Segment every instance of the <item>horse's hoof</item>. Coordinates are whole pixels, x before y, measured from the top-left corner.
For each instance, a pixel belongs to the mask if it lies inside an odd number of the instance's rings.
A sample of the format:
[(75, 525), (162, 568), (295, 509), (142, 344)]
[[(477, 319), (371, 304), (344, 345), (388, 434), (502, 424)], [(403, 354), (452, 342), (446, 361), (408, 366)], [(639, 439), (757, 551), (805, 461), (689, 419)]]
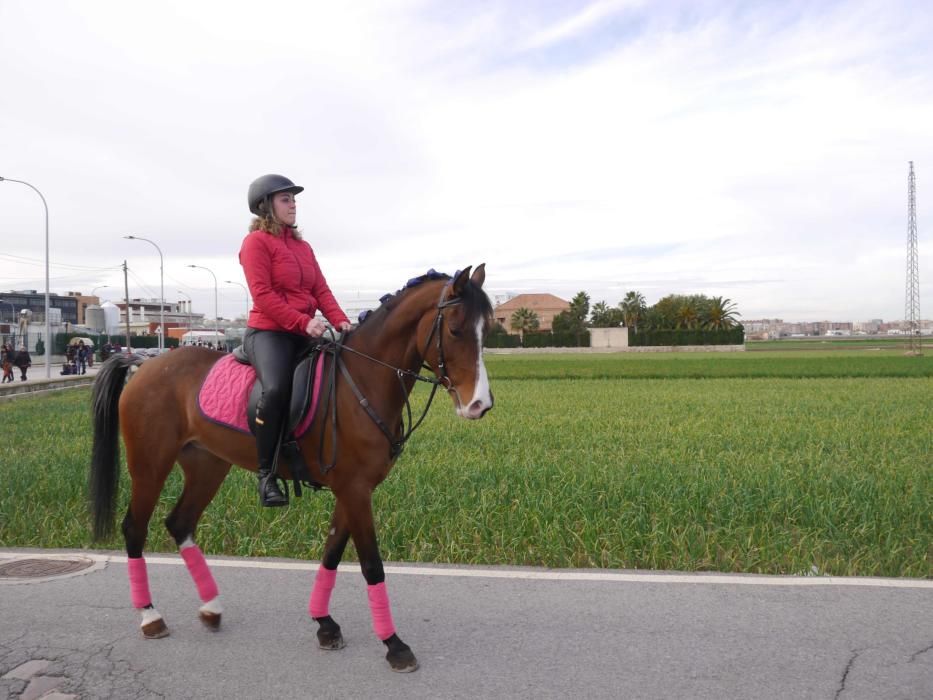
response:
[(215, 632), (219, 630), (221, 625), (221, 614), (212, 612), (200, 611), (199, 614), (199, 618), (203, 625), (208, 629)]
[(146, 639), (157, 639), (166, 637), (169, 635), (169, 631), (162, 618), (158, 618), (147, 623), (141, 626), (142, 635)]
[(338, 632), (335, 637), (327, 637), (319, 632), (318, 633), (319, 648), (326, 650), (338, 650), (344, 648), (346, 645), (342, 635)]
[(339, 650), (346, 646), (342, 635), (340, 626), (329, 616), (322, 618), (315, 618), (320, 625), (316, 633), (320, 648), (326, 650)]
[(402, 673), (412, 672), (418, 669), (419, 665), (415, 656), (408, 645), (401, 641), (395, 633), (389, 639), (384, 640), (384, 644), (388, 647), (388, 651), (386, 655), (386, 659), (389, 663), (392, 671)]
[(409, 649), (406, 654), (401, 657), (394, 657), (391, 653), (386, 656), (392, 671), (402, 673), (415, 672), (419, 667), (417, 660), (412, 652)]

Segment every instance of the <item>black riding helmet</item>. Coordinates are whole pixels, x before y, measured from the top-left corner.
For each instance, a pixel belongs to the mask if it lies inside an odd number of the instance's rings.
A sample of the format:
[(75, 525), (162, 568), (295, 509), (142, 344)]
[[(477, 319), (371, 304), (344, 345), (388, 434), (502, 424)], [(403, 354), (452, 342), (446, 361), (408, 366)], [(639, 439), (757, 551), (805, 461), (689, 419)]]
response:
[(296, 194), (302, 192), (304, 188), (296, 185), (293, 181), (281, 175), (275, 174), (267, 174), (256, 179), (250, 184), (248, 192), (248, 202), (251, 213), (258, 216), (265, 212), (260, 212), (260, 205), (273, 195), (282, 192), (289, 192)]

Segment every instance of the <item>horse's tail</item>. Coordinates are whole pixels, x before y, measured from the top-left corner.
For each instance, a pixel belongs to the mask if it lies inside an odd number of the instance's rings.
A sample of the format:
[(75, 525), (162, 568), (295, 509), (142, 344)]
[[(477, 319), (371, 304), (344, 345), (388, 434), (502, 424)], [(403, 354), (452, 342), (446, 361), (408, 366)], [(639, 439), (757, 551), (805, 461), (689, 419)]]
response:
[(92, 408), (94, 433), (89, 483), (90, 502), (93, 521), (93, 540), (98, 541), (112, 534), (114, 529), (115, 510), (119, 479), (119, 422), (118, 405), (130, 367), (140, 364), (141, 360), (135, 356), (116, 355), (104, 362), (95, 379), (92, 394)]

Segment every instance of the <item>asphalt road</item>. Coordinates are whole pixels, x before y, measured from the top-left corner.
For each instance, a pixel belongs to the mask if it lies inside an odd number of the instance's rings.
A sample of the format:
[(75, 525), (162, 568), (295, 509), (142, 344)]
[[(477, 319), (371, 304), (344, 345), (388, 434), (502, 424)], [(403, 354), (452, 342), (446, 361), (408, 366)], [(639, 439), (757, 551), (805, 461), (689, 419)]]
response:
[[(159, 641), (140, 638), (138, 614), (130, 607), (125, 559), (116, 552), (60, 551), (59, 555), (92, 557), (95, 565), (80, 574), (49, 580), (0, 579), (0, 699), (48, 693), (45, 698), (381, 698), (710, 698), (933, 699), (933, 581), (670, 574), (614, 571), (558, 571), (528, 568), (387, 566), (387, 582), (399, 635), (412, 647), (422, 666), (413, 674), (393, 674), (384, 660), (384, 648), (371, 631), (364, 581), (354, 563), (341, 566), (330, 610), (342, 627), (347, 646), (339, 651), (320, 651), (306, 609), (316, 563), (289, 560), (209, 558), (225, 607), (222, 629), (214, 634), (198, 623), (196, 591), (178, 555), (147, 555), (154, 603), (166, 619), (172, 635)], [(0, 567), (14, 559), (54, 555), (46, 550), (0, 550)]]

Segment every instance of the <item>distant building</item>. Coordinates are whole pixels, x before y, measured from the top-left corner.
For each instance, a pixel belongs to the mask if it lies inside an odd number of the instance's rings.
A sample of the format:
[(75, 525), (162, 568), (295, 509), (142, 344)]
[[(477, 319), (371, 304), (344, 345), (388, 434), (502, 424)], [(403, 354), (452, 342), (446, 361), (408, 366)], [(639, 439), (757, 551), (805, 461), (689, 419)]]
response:
[[(36, 290), (15, 290), (8, 292), (0, 292), (0, 320), (9, 321), (17, 318), (21, 310), (26, 309), (32, 312), (32, 323), (45, 323), (45, 294)], [(60, 311), (60, 322), (73, 324), (78, 323), (78, 300), (74, 297), (49, 294), (50, 322), (54, 325), (55, 317), (58, 313), (51, 313), (56, 309)]]
[(554, 317), (564, 311), (569, 310), (570, 303), (554, 295), (546, 293), (542, 294), (521, 294), (495, 307), (495, 320), (504, 327), (509, 333), (513, 333), (510, 324), (511, 318), (515, 311), (521, 308), (529, 309), (537, 314), (539, 321), (539, 330), (546, 331), (551, 330)]
[[(165, 322), (165, 332), (168, 337), (173, 337), (169, 332), (171, 328), (189, 328), (205, 323), (205, 315), (201, 313), (192, 313), (190, 303), (183, 300), (172, 302), (167, 300), (163, 307), (159, 299), (146, 299), (132, 298), (129, 303), (129, 320), (131, 333), (149, 335), (157, 334), (160, 318), (160, 310)], [(125, 301), (114, 300), (114, 303), (119, 310), (121, 328), (127, 323), (127, 305)]]

